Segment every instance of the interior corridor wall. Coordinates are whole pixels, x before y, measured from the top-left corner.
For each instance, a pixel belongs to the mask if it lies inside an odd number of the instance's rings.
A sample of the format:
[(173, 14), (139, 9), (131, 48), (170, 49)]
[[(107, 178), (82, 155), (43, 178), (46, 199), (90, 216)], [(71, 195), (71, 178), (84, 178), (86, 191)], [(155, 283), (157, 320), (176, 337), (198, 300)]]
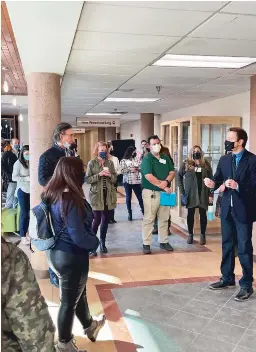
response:
[(215, 100), (174, 111), (168, 113), (162, 114), (161, 118), (161, 122), (163, 122), (183, 117), (198, 116), (242, 116), (242, 127), (248, 132), (249, 140), (247, 146), (249, 150), (250, 134), (249, 135), (250, 127), (250, 91), (246, 91), (246, 92)]
[[(140, 120), (136, 120), (128, 123), (121, 124), (120, 137), (122, 139), (133, 139), (135, 140), (135, 144), (137, 148), (140, 148), (140, 144), (141, 140), (140, 135)], [(131, 138), (131, 134), (133, 135)]]
[(23, 117), (23, 121), (19, 122), (19, 136), (21, 145), (29, 144), (29, 139), (28, 122), (28, 114), (22, 113)]

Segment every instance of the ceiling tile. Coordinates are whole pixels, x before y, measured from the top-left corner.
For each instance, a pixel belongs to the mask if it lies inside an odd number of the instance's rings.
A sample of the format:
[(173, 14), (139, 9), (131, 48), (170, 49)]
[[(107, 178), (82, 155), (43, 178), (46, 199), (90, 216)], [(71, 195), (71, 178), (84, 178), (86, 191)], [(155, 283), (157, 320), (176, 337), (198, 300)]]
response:
[(88, 31), (116, 33), (144, 34), (148, 36), (152, 35), (177, 36), (184, 36), (194, 28), (207, 19), (212, 14), (207, 12), (173, 10), (169, 11), (165, 9), (147, 8), (118, 6), (114, 6), (111, 2), (99, 4), (95, 3), (86, 3), (79, 22), (78, 30)]
[(108, 33), (88, 32), (82, 31), (78, 31), (74, 40), (73, 49), (85, 50), (94, 51), (105, 51), (135, 53), (138, 55), (144, 55), (148, 53), (156, 53), (160, 54), (166, 50), (170, 47), (180, 39), (180, 37), (151, 36), (143, 35), (128, 34)]
[(230, 39), (235, 39), (256, 40), (256, 21), (254, 16), (247, 16), (231, 14), (225, 14), (221, 13), (216, 15), (209, 21), (208, 21), (203, 25), (192, 33), (191, 37), (215, 38)]
[(254, 1), (231, 1), (233, 2), (220, 12), (230, 13), (241, 14), (256, 15), (256, 2)]

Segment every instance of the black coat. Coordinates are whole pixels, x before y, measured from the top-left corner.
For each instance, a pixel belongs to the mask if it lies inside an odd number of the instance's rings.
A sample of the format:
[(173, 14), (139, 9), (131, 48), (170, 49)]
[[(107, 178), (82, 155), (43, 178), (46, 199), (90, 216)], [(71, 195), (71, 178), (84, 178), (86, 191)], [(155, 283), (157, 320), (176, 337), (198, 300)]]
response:
[(13, 167), (15, 163), (18, 159), (16, 155), (12, 152), (11, 151), (7, 151), (3, 153), (1, 161), (2, 173), (4, 173), (6, 178), (8, 181), (9, 182), (13, 182), (12, 179)]
[(66, 156), (66, 154), (65, 149), (62, 148), (57, 145), (54, 145), (53, 147), (49, 149), (44, 153), (41, 156), (39, 160), (38, 177), (38, 181), (41, 186), (46, 186), (49, 181), (53, 175), (56, 166), (58, 162), (61, 158)]
[[(228, 188), (225, 189), (221, 203), (221, 218), (226, 219), (231, 205), (231, 196), (232, 194), (233, 209), (237, 220), (243, 223), (252, 222), (256, 221), (256, 155), (246, 150), (245, 149), (233, 179), (239, 184), (239, 191)], [(232, 166), (232, 153), (220, 158), (215, 175), (214, 174), (215, 189), (217, 189), (228, 179), (233, 175)]]
[(193, 169), (186, 171), (186, 160), (182, 165), (177, 176), (178, 181), (178, 185), (181, 194), (188, 194), (188, 202), (187, 207), (190, 208), (200, 207), (207, 210), (209, 202), (209, 197), (211, 194), (209, 189), (205, 186), (204, 182), (204, 178), (208, 178), (212, 179), (213, 175), (212, 174), (212, 169), (208, 161), (206, 159), (207, 168), (202, 167), (201, 196), (199, 197), (198, 187), (198, 183), (195, 171)]

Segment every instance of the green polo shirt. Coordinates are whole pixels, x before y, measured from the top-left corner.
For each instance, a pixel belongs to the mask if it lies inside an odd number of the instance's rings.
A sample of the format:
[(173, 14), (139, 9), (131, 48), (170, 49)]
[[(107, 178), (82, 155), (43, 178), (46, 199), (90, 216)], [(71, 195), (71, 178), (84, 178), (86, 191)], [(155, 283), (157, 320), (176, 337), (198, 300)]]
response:
[[(147, 189), (157, 191), (161, 191), (163, 190), (159, 188), (150, 183), (145, 177), (145, 175), (150, 174), (151, 174), (161, 181), (166, 179), (171, 171), (174, 171), (174, 166), (168, 156), (161, 154), (160, 155), (160, 159), (154, 157), (152, 153), (148, 153), (143, 159), (141, 166), (142, 180), (142, 185), (143, 189)], [(159, 160), (161, 159), (166, 160), (165, 164), (160, 162)]]

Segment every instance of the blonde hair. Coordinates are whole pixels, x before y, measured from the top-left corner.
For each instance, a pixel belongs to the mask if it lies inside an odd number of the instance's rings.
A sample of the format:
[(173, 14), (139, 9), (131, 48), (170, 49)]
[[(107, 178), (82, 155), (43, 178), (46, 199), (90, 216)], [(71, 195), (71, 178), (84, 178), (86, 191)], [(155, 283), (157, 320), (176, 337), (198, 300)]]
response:
[(209, 168), (209, 164), (207, 160), (204, 157), (204, 153), (202, 149), (199, 145), (194, 145), (190, 150), (188, 156), (188, 157), (185, 163), (186, 165), (186, 171), (191, 170), (195, 168), (196, 164), (193, 158), (193, 154), (196, 148), (199, 149), (200, 153), (201, 153), (201, 157), (200, 161), (201, 161), (200, 165), (205, 168)]
[(104, 141), (100, 141), (98, 142), (97, 142), (94, 148), (93, 155), (96, 157), (98, 157), (98, 153), (99, 147), (105, 146), (106, 147), (106, 151), (109, 155), (108, 150), (108, 148), (107, 143), (103, 142)]
[(4, 148), (4, 152), (8, 152), (7, 151), (9, 152), (12, 151), (12, 146), (9, 144), (7, 144)]

